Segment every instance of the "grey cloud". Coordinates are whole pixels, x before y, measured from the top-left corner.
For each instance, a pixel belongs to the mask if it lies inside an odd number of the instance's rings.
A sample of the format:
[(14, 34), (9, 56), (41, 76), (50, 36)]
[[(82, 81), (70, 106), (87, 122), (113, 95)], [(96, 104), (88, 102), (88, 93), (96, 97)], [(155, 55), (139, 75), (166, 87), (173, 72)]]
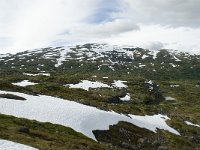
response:
[(138, 0), (123, 0), (127, 3), (126, 4), (129, 9), (128, 11), (124, 10), (125, 14), (127, 15), (136, 21), (142, 23), (148, 23), (159, 24), (168, 26), (179, 27), (200, 27), (200, 11), (199, 7), (200, 5), (200, 1), (198, 0), (142, 0), (144, 1)]
[(82, 36), (102, 37), (107, 37), (120, 34), (122, 33), (131, 31), (136, 30), (140, 30), (139, 26), (137, 25), (133, 22), (129, 20), (117, 19), (115, 20), (110, 22), (102, 23), (104, 24), (92, 25), (87, 25), (77, 29), (74, 29), (69, 33), (74, 34), (82, 34)]
[(89, 23), (93, 23), (95, 24), (111, 21), (115, 19), (112, 15), (121, 11), (122, 11), (121, 4), (121, 0), (97, 0), (99, 1), (97, 9), (96, 7), (94, 13), (89, 16), (88, 21)]
[(122, 33), (127, 32), (134, 30), (138, 30), (140, 29), (138, 25), (134, 24), (133, 22), (120, 20), (115, 20), (115, 21), (104, 24), (99, 26), (99, 30), (101, 33), (106, 34), (112, 35), (113, 33), (113, 35)]
[(152, 42), (146, 45), (146, 48), (153, 50), (159, 50), (163, 48), (164, 48), (165, 44), (161, 42), (155, 41), (157, 42)]

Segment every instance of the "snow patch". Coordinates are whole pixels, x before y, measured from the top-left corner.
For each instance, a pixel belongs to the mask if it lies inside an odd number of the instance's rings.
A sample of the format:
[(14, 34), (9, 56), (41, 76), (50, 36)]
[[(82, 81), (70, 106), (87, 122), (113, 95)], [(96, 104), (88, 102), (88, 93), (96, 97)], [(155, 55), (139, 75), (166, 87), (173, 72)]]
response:
[(61, 62), (65, 61), (67, 53), (71, 52), (72, 50), (68, 47), (65, 48), (67, 49), (61, 49), (60, 52), (60, 58), (57, 59), (57, 64), (55, 64), (55, 67), (58, 67), (64, 63)]
[[(107, 84), (96, 81), (82, 80), (81, 81), (81, 82), (77, 84), (68, 84), (64, 86), (69, 86), (69, 88), (79, 88), (89, 91), (90, 88), (114, 88), (112, 87), (117, 88), (127, 88), (128, 86), (123, 83), (128, 81), (114, 80), (114, 84), (113, 82), (111, 86), (110, 86)], [(107, 78), (106, 76), (105, 80)]]
[(168, 63), (174, 68), (179, 66), (180, 65), (176, 65), (172, 63)]
[(144, 82), (151, 85), (153, 85), (153, 81), (151, 80), (147, 81)]
[(112, 88), (108, 85), (97, 81), (94, 82), (86, 80), (82, 80), (80, 83), (76, 84), (69, 84), (65, 86), (69, 86), (69, 88), (79, 88), (89, 91), (89, 88), (102, 88), (103, 87), (108, 88)]
[(112, 66), (107, 66), (113, 71), (115, 71), (114, 67)]
[(157, 58), (157, 54), (161, 51), (155, 50), (151, 50), (150, 52), (150, 56), (151, 54), (154, 60), (155, 59)]
[(143, 54), (142, 59), (148, 58), (150, 56), (146, 55), (144, 55)]
[(188, 121), (183, 121), (188, 125), (195, 126), (200, 128), (200, 125), (196, 124), (194, 124)]
[(147, 65), (141, 64), (140, 63), (138, 67), (142, 68), (146, 66)]
[(37, 83), (31, 82), (27, 80), (23, 80), (23, 81), (15, 83), (11, 83), (14, 85), (25, 87), (27, 86), (39, 84)]
[(40, 150), (29, 146), (28, 146), (14, 142), (5, 140), (1, 140), (0, 138), (0, 150)]
[(130, 101), (131, 97), (130, 98), (130, 93), (128, 93), (123, 97), (119, 99), (122, 101)]
[(179, 87), (181, 85), (174, 84), (172, 85), (169, 86), (171, 87)]
[(175, 61), (180, 62), (181, 60), (175, 56), (173, 56), (175, 60)]
[(114, 79), (114, 83), (112, 83), (113, 86), (119, 88), (127, 88), (128, 86), (123, 83), (127, 82), (128, 81), (115, 80)]
[(37, 76), (41, 75), (46, 76), (50, 76), (50, 73), (41, 73), (35, 74), (27, 73), (23, 73), (23, 75), (32, 76)]
[(168, 96), (164, 98), (166, 99), (164, 100), (171, 101), (175, 101), (176, 99), (172, 97)]

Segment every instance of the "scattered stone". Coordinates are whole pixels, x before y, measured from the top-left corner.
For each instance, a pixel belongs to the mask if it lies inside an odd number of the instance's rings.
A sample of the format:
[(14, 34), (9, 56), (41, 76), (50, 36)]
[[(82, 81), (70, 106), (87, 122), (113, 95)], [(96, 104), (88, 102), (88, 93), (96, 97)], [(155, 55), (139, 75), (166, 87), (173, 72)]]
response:
[(134, 150), (138, 149), (137, 148), (136, 146), (125, 142), (123, 142), (121, 146), (124, 148)]
[(118, 96), (114, 96), (110, 98), (108, 98), (108, 103), (118, 104), (122, 103), (122, 102)]
[(145, 139), (143, 138), (139, 138), (138, 140), (138, 144), (144, 144), (145, 143)]
[(29, 133), (29, 128), (27, 127), (22, 127), (17, 131), (24, 133)]

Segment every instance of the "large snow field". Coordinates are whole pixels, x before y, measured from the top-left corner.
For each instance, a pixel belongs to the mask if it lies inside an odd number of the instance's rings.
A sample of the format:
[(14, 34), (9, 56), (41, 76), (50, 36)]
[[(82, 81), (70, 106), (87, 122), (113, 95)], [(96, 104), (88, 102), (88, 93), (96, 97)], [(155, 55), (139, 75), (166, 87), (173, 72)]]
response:
[(87, 136), (95, 140), (95, 136), (93, 134), (92, 130), (108, 130), (110, 125), (116, 124), (120, 121), (128, 122), (140, 127), (148, 129), (154, 132), (158, 129), (163, 129), (175, 134), (180, 135), (177, 131), (166, 124), (166, 122), (169, 118), (166, 116), (161, 114), (150, 116), (138, 116), (130, 114), (128, 116), (111, 111), (106, 111), (98, 109), (95, 107), (88, 106), (75, 102), (54, 97), (42, 95), (36, 96), (29, 95), (21, 93), (15, 92), (0, 91), (0, 94), (13, 94), (28, 99), (25, 101), (17, 101), (9, 99), (0, 98), (0, 114), (14, 115), (13, 116), (25, 118), (42, 122), (50, 122), (55, 124), (59, 124), (65, 126), (70, 127), (75, 130), (82, 133)]

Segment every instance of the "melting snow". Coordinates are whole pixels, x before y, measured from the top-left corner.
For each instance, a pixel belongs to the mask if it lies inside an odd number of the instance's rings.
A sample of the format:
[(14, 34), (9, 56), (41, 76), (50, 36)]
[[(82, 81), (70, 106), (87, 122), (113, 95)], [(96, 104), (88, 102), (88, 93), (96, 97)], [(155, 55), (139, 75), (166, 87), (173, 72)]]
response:
[(89, 91), (89, 88), (101, 88), (102, 87), (111, 88), (109, 85), (99, 82), (96, 81), (94, 82), (86, 80), (82, 80), (80, 83), (76, 84), (70, 84), (65, 86), (69, 86), (71, 88), (79, 88)]
[(41, 75), (46, 76), (50, 76), (50, 73), (41, 73), (35, 74), (27, 73), (23, 73), (24, 75), (31, 76), (37, 76)]
[(179, 61), (180, 63), (181, 60), (177, 58), (177, 57), (173, 55), (173, 56), (175, 60), (175, 61)]
[(181, 85), (170, 85), (170, 87), (179, 87)]
[(127, 55), (131, 58), (134, 59), (134, 55), (132, 51), (126, 51)]
[(188, 125), (199, 127), (200, 127), (200, 125), (191, 123), (192, 122), (186, 121), (184, 122)]
[(0, 149), (3, 150), (38, 150), (38, 149), (28, 146), (14, 142), (5, 140), (1, 140), (0, 138)]
[(37, 84), (39, 83), (30, 82), (27, 80), (23, 80), (23, 81), (15, 83), (11, 83), (14, 85), (21, 86), (23, 87)]
[(0, 58), (8, 57), (12, 54), (6, 53), (8, 54), (0, 54)]
[(146, 66), (147, 65), (139, 64), (139, 67), (142, 68)]
[(168, 63), (173, 67), (178, 67), (180, 65), (176, 65), (172, 63)]
[(175, 134), (179, 135), (179, 133), (174, 129), (168, 126), (165, 121), (170, 119), (166, 116), (160, 114), (151, 116), (143, 116), (129, 115), (130, 117), (125, 115), (116, 113), (117, 112), (109, 111), (109, 112), (98, 109), (95, 107), (88, 106), (71, 101), (65, 100), (58, 98), (44, 95), (34, 96), (21, 93), (15, 92), (0, 91), (0, 93), (14, 94), (26, 98), (27, 100), (22, 102), (1, 98), (0, 105), (0, 113), (30, 119), (36, 120), (42, 122), (49, 122), (62, 125), (73, 128), (75, 130), (82, 133), (87, 136), (95, 140), (92, 130), (108, 130), (110, 125), (116, 124), (120, 121), (123, 121), (131, 123), (140, 127), (148, 129), (156, 133), (157, 128), (166, 130)]
[(123, 83), (128, 81), (114, 80), (114, 83), (112, 83), (112, 86), (110, 86), (107, 84), (96, 81), (81, 80), (81, 82), (77, 84), (68, 84), (64, 86), (69, 86), (69, 88), (79, 88), (89, 91), (89, 88), (104, 88), (102, 87), (107, 88), (114, 88), (112, 87), (119, 88), (127, 88), (128, 86)]
[(72, 51), (69, 47), (65, 49), (61, 49), (60, 52), (60, 58), (57, 59), (57, 64), (55, 64), (55, 67), (60, 67), (58, 66), (62, 65), (62, 62), (65, 61), (67, 53), (71, 52)]
[(151, 85), (153, 85), (153, 81), (151, 80), (147, 81), (144, 82)]
[(169, 96), (164, 98), (166, 99), (165, 100), (169, 101), (173, 101), (177, 99), (174, 98)]
[(156, 59), (157, 58), (157, 54), (161, 51), (156, 50), (152, 50), (151, 49), (150, 54), (153, 55), (153, 59)]
[(144, 55), (143, 54), (142, 59), (148, 58), (146, 57), (150, 57), (147, 55)]
[(123, 97), (119, 99), (122, 101), (130, 101), (131, 98), (129, 93), (128, 93)]
[(102, 65), (98, 66), (98, 70), (101, 70), (100, 66)]
[(115, 71), (114, 67), (112, 66), (107, 66), (113, 71)]
[(114, 87), (121, 88), (127, 88), (128, 86), (123, 83), (128, 81), (115, 80), (114, 79), (114, 83), (112, 84)]

